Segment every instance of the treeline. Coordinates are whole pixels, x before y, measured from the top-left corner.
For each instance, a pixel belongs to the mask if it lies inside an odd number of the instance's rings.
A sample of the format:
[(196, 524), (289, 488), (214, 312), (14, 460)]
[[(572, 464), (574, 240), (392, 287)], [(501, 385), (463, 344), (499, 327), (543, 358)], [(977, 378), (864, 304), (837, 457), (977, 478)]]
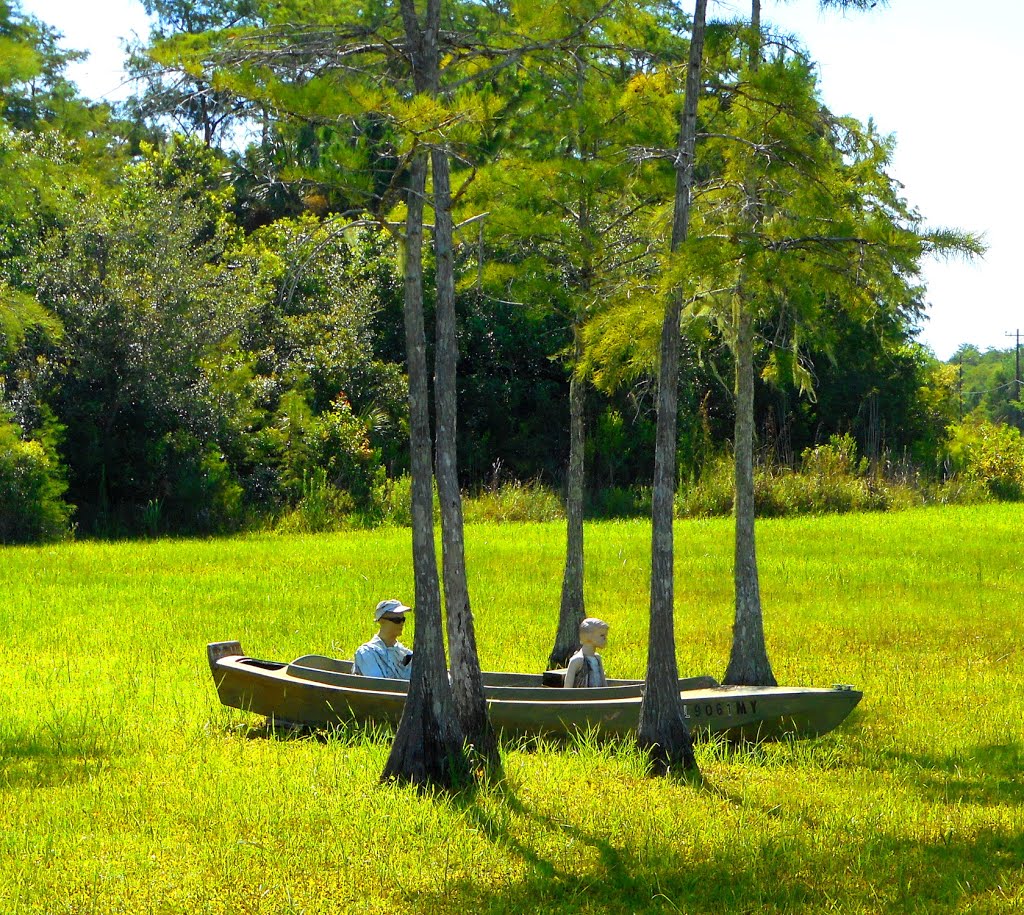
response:
[[(537, 3), (511, 27), (505, 7), (453, 3), (447, 36), (474, 60), (441, 119), (402, 83), (331, 57), (338, 9), (232, 0), (150, 0), (154, 30), (129, 56), (137, 95), (115, 109), (83, 99), (63, 75), (71, 53), (53, 30), (0, 0), (0, 427), (0, 542), (33, 541), (78, 532), (97, 536), (216, 532), (316, 517), (366, 523), (402, 516), (408, 444), (399, 224), (411, 150), (445, 123), (444, 144), (455, 153), (459, 470), (466, 490), (494, 489), (513, 480), (564, 486), (569, 449), (570, 379), (580, 385), (591, 510), (616, 512), (640, 505), (653, 468), (655, 362), (664, 282), (687, 288), (680, 389), (679, 478), (689, 486), (720, 465), (732, 434), (736, 296), (753, 303), (757, 448), (762, 465), (789, 468), (834, 436), (851, 435), (858, 472), (900, 467), (935, 481), (955, 471), (979, 474), (978, 441), (992, 441), (994, 426), (951, 429), (976, 407), (997, 425), (1013, 417), (966, 399), (956, 366), (941, 364), (914, 339), (923, 308), (919, 263), (931, 250), (976, 251), (973, 239), (928, 231), (885, 172), (893, 144), (863, 125), (828, 114), (817, 95), (813, 67), (785, 42), (773, 44), (755, 85), (736, 84), (746, 42), (740, 25), (717, 24), (710, 34), (693, 220), (706, 242), (668, 272), (661, 261), (675, 173), (666, 151), (674, 142), (688, 26), (671, 4), (639, 3), (617, 12)], [(383, 4), (365, 10), (378, 29), (397, 11)], [(1017, 494), (1012, 460), (1001, 494)]]

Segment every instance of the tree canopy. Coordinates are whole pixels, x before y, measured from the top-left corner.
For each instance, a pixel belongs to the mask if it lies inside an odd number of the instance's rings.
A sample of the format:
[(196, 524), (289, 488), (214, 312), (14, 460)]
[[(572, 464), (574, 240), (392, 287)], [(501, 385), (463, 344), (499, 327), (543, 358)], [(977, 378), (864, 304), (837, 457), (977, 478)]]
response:
[[(45, 442), (82, 534), (229, 530), (319, 503), (366, 524), (392, 514), (408, 465), (401, 271), (405, 199), (416, 150), (446, 150), (451, 172), (458, 482), (467, 491), (514, 479), (565, 487), (570, 464), (571, 382), (581, 429), (582, 513), (643, 498), (652, 481), (660, 324), (666, 290), (678, 289), (683, 303), (676, 472), (687, 483), (733, 439), (736, 316), (751, 315), (753, 432), (758, 458), (790, 465), (804, 449), (849, 431), (870, 461), (906, 455), (927, 473), (942, 474), (946, 427), (958, 418), (957, 380), (914, 340), (924, 307), (919, 265), (934, 252), (977, 249), (969, 235), (931, 230), (887, 174), (894, 141), (868, 125), (830, 114), (818, 94), (813, 63), (793, 44), (766, 44), (763, 64), (749, 73), (743, 23), (710, 22), (697, 127), (691, 242), (670, 258), (665, 250), (675, 184), (674, 161), (690, 19), (669, 3), (442, 3), (436, 92), (416, 86), (400, 4), (193, 2), (151, 2), (154, 32), (130, 52), (138, 95), (117, 111), (81, 98), (63, 74), (74, 54), (50, 27), (0, 3), (0, 334), (0, 405), (24, 441)], [(1013, 388), (1012, 366), (997, 377), (960, 385), (964, 413), (983, 408), (992, 419), (1010, 420), (1013, 407), (974, 391)], [(434, 318), (435, 259), (429, 243), (424, 258), (425, 317)], [(437, 222), (430, 176), (424, 219), (429, 242)]]

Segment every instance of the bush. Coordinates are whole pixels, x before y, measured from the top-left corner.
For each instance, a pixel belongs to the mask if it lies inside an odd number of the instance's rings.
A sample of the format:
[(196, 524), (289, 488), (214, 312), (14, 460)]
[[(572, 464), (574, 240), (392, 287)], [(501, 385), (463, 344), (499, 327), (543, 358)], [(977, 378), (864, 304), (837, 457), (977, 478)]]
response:
[[(801, 472), (795, 472), (788, 468), (755, 468), (754, 479), (755, 513), (761, 517), (781, 517), (794, 515), (896, 510), (922, 504), (925, 496), (913, 487), (870, 475), (868, 461), (857, 457), (856, 446), (850, 435), (830, 437), (829, 443), (804, 450), (801, 459)], [(733, 509), (734, 470), (731, 457), (720, 457), (708, 466), (695, 485), (680, 492), (676, 509), (682, 517), (705, 517), (729, 515)]]
[(641, 517), (650, 516), (652, 505), (652, 488), (635, 486), (633, 487), (611, 487), (599, 491), (590, 499), (589, 512), (591, 516), (604, 519)]
[(139, 511), (139, 525), (150, 535), (165, 531), (209, 534), (236, 530), (243, 524), (243, 490), (224, 457), (214, 444), (205, 445), (195, 436), (183, 429), (165, 435), (161, 443), (161, 461), (164, 465), (163, 498), (149, 500)]
[(733, 462), (731, 456), (721, 456), (710, 461), (705, 465), (696, 482), (684, 488), (677, 494), (676, 505), (677, 514), (682, 517), (704, 518), (730, 515), (733, 509), (734, 485)]
[[(375, 521), (401, 527), (411, 527), (412, 481), (410, 475), (404, 474), (396, 479), (385, 478), (375, 486), (373, 496), (376, 515)], [(433, 518), (435, 523), (440, 523), (440, 504), (435, 480), (433, 487)]]
[(383, 523), (401, 527), (411, 527), (412, 522), (411, 513), (411, 477), (407, 474), (395, 479), (385, 479), (375, 489), (375, 502), (379, 509)]
[(503, 484), (494, 490), (486, 490), (463, 501), (464, 520), (468, 523), (482, 523), (537, 522), (564, 519), (565, 513), (561, 498), (557, 493), (537, 482), (523, 484), (517, 481)]
[(297, 507), (303, 500), (319, 499), (320, 481), (334, 491), (348, 494), (353, 508), (369, 516), (376, 516), (379, 512), (377, 498), (384, 481), (384, 472), (378, 453), (369, 445), (367, 424), (354, 414), (348, 400), (340, 394), (323, 414), (314, 416), (301, 393), (291, 392), (283, 398), (279, 419), (279, 436), (282, 450), (281, 483), (291, 502)]
[(981, 481), (969, 479), (963, 475), (957, 475), (929, 489), (927, 496), (927, 501), (943, 505), (952, 504), (963, 505), (984, 503), (992, 500), (992, 495), (987, 486)]
[(369, 507), (372, 491), (384, 473), (379, 457), (370, 446), (366, 424), (354, 414), (350, 404), (343, 395), (339, 395), (328, 410), (314, 419), (307, 434), (312, 463), (326, 472), (326, 480), (336, 489), (348, 492), (355, 504), (361, 507)]
[(1018, 430), (1010, 426), (984, 421), (970, 420), (949, 428), (948, 458), (953, 470), (967, 481), (984, 485), (992, 496), (998, 499), (1016, 501), (1024, 499), (1024, 438)]
[(67, 488), (62, 471), (48, 448), (38, 440), (22, 440), (19, 427), (0, 416), (0, 543), (24, 543), (59, 540), (70, 535), (69, 523), (73, 508), (65, 503), (62, 497)]
[(355, 511), (355, 503), (350, 494), (336, 488), (327, 481), (326, 471), (320, 467), (307, 473), (303, 481), (303, 494), (296, 507), (279, 519), (275, 529), (289, 533), (316, 533), (341, 529), (348, 526), (348, 522)]

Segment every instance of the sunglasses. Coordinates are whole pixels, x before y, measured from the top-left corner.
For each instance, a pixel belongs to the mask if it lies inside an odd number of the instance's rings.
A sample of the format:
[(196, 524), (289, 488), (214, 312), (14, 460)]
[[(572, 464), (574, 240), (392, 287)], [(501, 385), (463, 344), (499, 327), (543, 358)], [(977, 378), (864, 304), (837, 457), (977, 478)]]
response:
[(405, 621), (405, 616), (390, 616), (386, 615), (381, 617), (381, 619), (390, 622), (399, 624), (403, 624)]

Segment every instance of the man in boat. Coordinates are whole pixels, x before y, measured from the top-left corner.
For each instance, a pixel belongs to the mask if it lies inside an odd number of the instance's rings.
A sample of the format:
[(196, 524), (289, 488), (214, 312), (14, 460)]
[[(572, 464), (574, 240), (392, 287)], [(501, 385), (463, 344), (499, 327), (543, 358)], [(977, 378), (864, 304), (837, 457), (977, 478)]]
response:
[(379, 632), (356, 650), (352, 673), (365, 676), (407, 680), (411, 679), (411, 661), (413, 652), (399, 641), (407, 614), (413, 611), (396, 599), (386, 599), (377, 604), (373, 619), (379, 624)]
[(609, 626), (605, 621), (595, 618), (585, 618), (580, 625), (579, 634), (581, 647), (569, 660), (564, 680), (564, 688), (598, 687), (608, 686), (601, 658), (597, 650), (606, 646)]

